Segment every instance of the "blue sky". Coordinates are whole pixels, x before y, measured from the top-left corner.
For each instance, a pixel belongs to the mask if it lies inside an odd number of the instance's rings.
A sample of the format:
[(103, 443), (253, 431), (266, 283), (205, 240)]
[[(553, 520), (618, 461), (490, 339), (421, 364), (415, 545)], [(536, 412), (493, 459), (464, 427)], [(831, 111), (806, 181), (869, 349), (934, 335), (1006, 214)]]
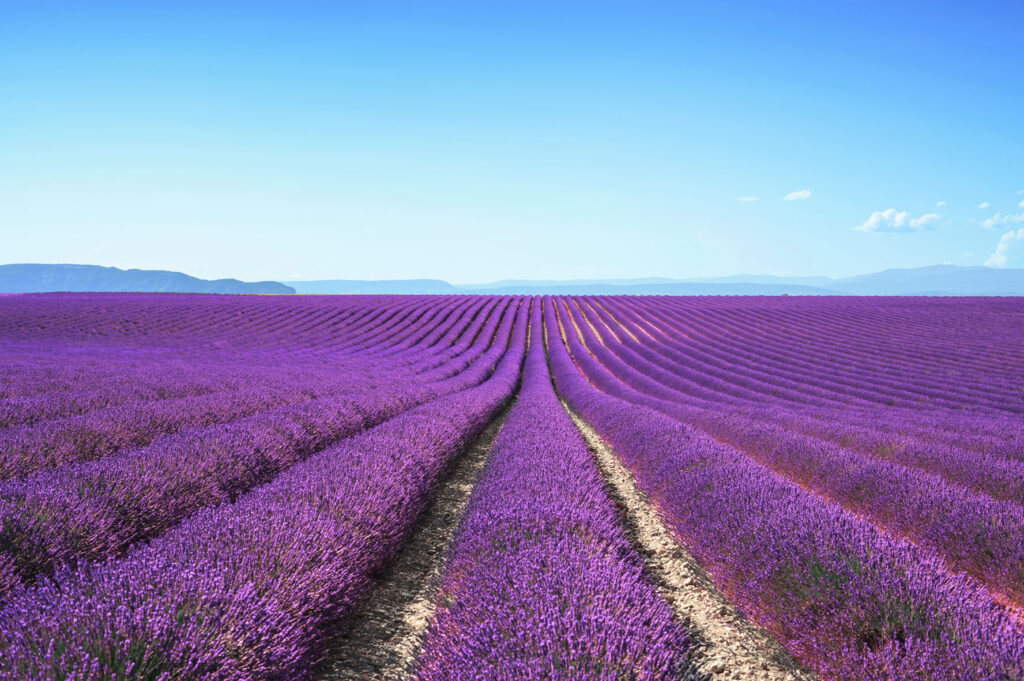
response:
[(68, 262), (181, 270), (198, 276), (276, 279), (436, 277), (463, 284), (504, 278), (689, 277), (750, 273), (844, 276), (887, 268), (943, 263), (1024, 266), (1024, 6), (1020, 3), (828, 2), (686, 3), (612, 2), (54, 2), (7, 0), (0, 19), (0, 262)]

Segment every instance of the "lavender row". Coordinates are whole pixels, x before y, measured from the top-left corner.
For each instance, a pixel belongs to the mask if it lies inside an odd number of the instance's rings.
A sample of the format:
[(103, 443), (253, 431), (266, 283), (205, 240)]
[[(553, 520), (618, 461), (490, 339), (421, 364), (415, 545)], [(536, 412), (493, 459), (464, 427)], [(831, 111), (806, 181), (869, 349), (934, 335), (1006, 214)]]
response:
[[(862, 415), (848, 407), (831, 407), (819, 404), (787, 410), (783, 405), (760, 406), (739, 402), (744, 411), (768, 418), (792, 428), (901, 463), (934, 472), (1002, 499), (1021, 500), (1020, 468), (1015, 464), (1001, 459), (1024, 459), (1024, 429), (1019, 418), (994, 418), (974, 413), (965, 414), (963, 409), (949, 413), (902, 410), (870, 411)], [(661, 359), (654, 354), (653, 362), (671, 370), (674, 379), (687, 370), (677, 357), (644, 339), (644, 345), (661, 354)], [(642, 353), (640, 348), (629, 346)]]
[(435, 345), (436, 350), (424, 356), (418, 357), (407, 366), (415, 373), (422, 374), (429, 373), (461, 357), (482, 332), (486, 334), (495, 315), (508, 304), (508, 297), (496, 298), (490, 300), (473, 319), (471, 323), (464, 322), (458, 327), (447, 332), (442, 340)]
[[(436, 312), (415, 329), (401, 337), (398, 341), (390, 345), (375, 343), (368, 349), (368, 354), (372, 355), (377, 353), (390, 359), (401, 358), (408, 355), (410, 351), (418, 346), (432, 346), (445, 336), (451, 328), (456, 327), (461, 319), (474, 317), (486, 304), (486, 300), (481, 298), (456, 299), (449, 308)], [(415, 361), (421, 360), (418, 351), (411, 360)]]
[[(889, 435), (849, 424), (851, 417), (849, 409), (832, 409), (832, 420), (821, 423), (808, 417), (808, 411), (779, 406), (753, 405), (742, 400), (716, 400), (698, 397), (681, 375), (686, 370), (671, 359), (646, 347), (615, 342), (609, 335), (606, 345), (613, 346), (617, 357), (647, 378), (683, 394), (687, 403), (715, 410), (740, 410), (816, 437), (822, 437), (847, 445), (857, 445), (860, 452), (907, 466), (924, 469), (999, 499), (1024, 501), (1024, 476), (1020, 467), (995, 455), (980, 454), (955, 445), (937, 444), (902, 435)], [(904, 414), (900, 423), (919, 420), (916, 415)], [(818, 416), (829, 413), (820, 408), (812, 413)]]
[[(836, 408), (819, 407), (802, 410), (798, 415), (805, 421), (813, 418), (825, 425), (822, 433), (831, 438), (841, 437), (851, 442), (862, 442), (867, 447), (899, 447), (916, 442), (920, 446), (927, 446), (932, 443), (953, 447), (1001, 459), (1024, 460), (1024, 431), (1020, 417), (979, 413), (970, 409), (967, 403), (959, 410), (932, 410), (888, 409), (863, 412), (845, 409), (838, 413)], [(845, 424), (849, 424), (849, 432), (840, 435), (834, 431), (837, 417)]]
[[(135, 389), (140, 394), (124, 396), (130, 399), (189, 396), (188, 383), (198, 384), (196, 388), (209, 390), (236, 387), (242, 382), (279, 372), (278, 365), (238, 364), (241, 358), (254, 358), (253, 349), (233, 347), (245, 334), (242, 328), (233, 330), (240, 336), (231, 338), (231, 343), (202, 344), (189, 334), (191, 320), (183, 317), (179, 323), (180, 331), (173, 339), (156, 342), (130, 335), (81, 340), (75, 337), (27, 343), (4, 339), (3, 346), (10, 362), (1, 371), (11, 382), (8, 389), (37, 383), (38, 392), (48, 395), (65, 392), (89, 394), (93, 391), (102, 392), (115, 382), (117, 391)], [(436, 300), (432, 305), (421, 305), (419, 310), (385, 304), (378, 305), (361, 314), (353, 315), (342, 302), (334, 305), (337, 317), (330, 320), (331, 340), (335, 356), (352, 349), (340, 342), (348, 333), (366, 336), (379, 345), (387, 344), (389, 331), (381, 325), (383, 319), (411, 319), (412, 315), (437, 306)], [(316, 329), (296, 326), (293, 320), (280, 321), (266, 315), (275, 309), (268, 306), (257, 320), (282, 327), (274, 333), (293, 343), (286, 363), (289, 368), (310, 372), (322, 355), (309, 353), (298, 340), (305, 332), (326, 331), (327, 327)], [(389, 366), (360, 356), (359, 363), (379, 368)], [(168, 315), (172, 314), (177, 297), (168, 297)], [(40, 306), (39, 314), (54, 313), (45, 306)], [(184, 389), (177, 385), (185, 380)]]
[(689, 642), (685, 630), (672, 619), (672, 613), (643, 574), (642, 563), (625, 534), (589, 450), (554, 394), (548, 373), (540, 311), (537, 305), (532, 316), (531, 339), (519, 397), (494, 443), (490, 460), (474, 492), (445, 567), (437, 598), (440, 605), (427, 633), (415, 678), (422, 680), (514, 678), (518, 679), (577, 678), (600, 679), (682, 679), (687, 671)]
[[(883, 460), (875, 460), (839, 446), (746, 418), (710, 414), (695, 423), (705, 431), (750, 455), (770, 468), (868, 518), (901, 536), (908, 537), (940, 554), (953, 568), (970, 573), (1019, 603), (1024, 603), (1024, 506), (1002, 503), (948, 484), (942, 478)], [(972, 461), (967, 457), (958, 462), (965, 476), (972, 473)], [(976, 475), (973, 487), (981, 486)]]
[[(251, 376), (252, 385), (244, 390), (148, 403), (136, 403), (95, 411), (85, 415), (0, 431), (0, 451), (5, 453), (0, 462), (0, 481), (70, 462), (97, 459), (127, 448), (144, 446), (161, 436), (185, 429), (209, 426), (279, 405), (300, 402), (341, 392), (378, 388), (388, 384), (388, 372), (380, 372), (380, 377), (366, 376), (366, 365), (356, 365), (354, 371), (292, 378), (289, 374), (290, 365), (281, 369), (277, 377), (265, 371), (263, 377)], [(395, 374), (392, 383), (403, 374)], [(407, 373), (403, 381), (411, 380)]]
[(88, 343), (133, 349), (141, 344), (158, 349), (213, 350), (228, 348), (270, 356), (341, 354), (376, 334), (381, 335), (422, 312), (452, 306), (454, 299), (422, 296), (388, 297), (273, 297), (132, 294), (41, 294), (7, 297), (0, 301), (0, 336), (8, 343)]
[[(607, 370), (639, 393), (622, 395), (631, 401), (651, 406), (685, 423), (689, 423), (752, 456), (779, 473), (822, 494), (905, 537), (909, 537), (940, 554), (955, 568), (966, 571), (1019, 601), (1024, 595), (1024, 508), (1016, 504), (1006, 504), (946, 483), (942, 478), (886, 461), (873, 459), (834, 444), (739, 415), (693, 407), (685, 396), (648, 379), (652, 372), (640, 373), (623, 362), (611, 352), (620, 348), (613, 342), (599, 348), (586, 329), (580, 329)], [(970, 458), (960, 461), (964, 468), (970, 471)]]
[[(859, 517), (822, 501), (742, 455), (656, 411), (621, 401), (594, 388), (580, 373), (562, 344), (551, 344), (552, 367), (562, 394), (616, 449), (661, 510), (671, 527), (713, 576), (720, 587), (754, 619), (773, 631), (791, 652), (829, 679), (1010, 679), (1024, 674), (1024, 636), (1011, 616), (971, 580), (949, 574), (938, 561), (908, 543), (886, 537)], [(558, 338), (559, 328), (552, 324), (548, 337)]]
[(349, 436), (429, 400), (479, 384), (489, 375), (505, 350), (516, 312), (507, 310), (497, 335), (497, 342), (479, 356), (467, 369), (452, 377), (429, 384), (392, 387), (349, 396), (332, 397), (270, 411), (210, 429), (165, 438), (150, 447), (9, 482), (0, 487), (0, 556), (0, 596), (67, 561), (115, 555), (142, 539), (157, 536), (199, 509), (234, 499), (245, 490), (272, 479), (277, 474), (341, 438)]
[(391, 359), (397, 359), (413, 367), (436, 366), (453, 351), (460, 338), (475, 336), (472, 330), (479, 329), (499, 303), (501, 299), (471, 298), (471, 303), (460, 309), (459, 314), (452, 314), (441, 323), (437, 324), (412, 345), (398, 350)]
[[(799, 439), (803, 449), (835, 446), (815, 441), (821, 437), (846, 448), (854, 447), (860, 452), (885, 463), (893, 463), (937, 474), (947, 480), (1001, 500), (1024, 502), (1024, 471), (1016, 461), (1007, 461), (999, 456), (970, 451), (966, 448), (953, 445), (922, 441), (918, 438), (900, 435), (894, 436), (850, 424), (849, 409), (815, 410), (818, 419), (809, 418), (806, 411), (777, 406), (746, 405), (741, 401), (727, 403), (731, 406), (737, 405), (745, 412), (754, 414), (758, 420), (766, 420), (798, 433), (783, 434), (782, 428), (778, 429), (778, 437), (787, 437), (792, 448)], [(681, 386), (677, 375), (682, 367), (654, 353), (644, 353), (642, 347), (637, 352), (616, 343), (614, 349), (618, 356), (645, 376), (659, 381), (662, 385), (686, 393), (673, 398), (691, 404), (696, 402), (720, 412), (726, 404), (695, 400), (692, 393)], [(986, 509), (982, 514), (993, 517), (989, 529), (1002, 535), (1006, 530), (995, 528), (1001, 524), (995, 517), (1004, 517), (1007, 513), (989, 514)], [(904, 414), (900, 422), (919, 420), (916, 414)], [(901, 469), (893, 469), (893, 475), (914, 477), (915, 473), (904, 474)], [(711, 425), (720, 424), (724, 421), (717, 415), (711, 417)], [(860, 459), (860, 453), (850, 452), (849, 457)], [(927, 487), (932, 484), (924, 477), (922, 485)], [(958, 534), (954, 532), (948, 542), (959, 543), (953, 538)], [(820, 419), (825, 413), (831, 413), (831, 418)], [(991, 537), (977, 538), (988, 543)], [(949, 510), (956, 516), (960, 511)]]
[(307, 677), (334, 625), (350, 614), (373, 585), (373, 576), (396, 555), (438, 480), (454, 457), (481, 431), (514, 390), (524, 352), (523, 323), (519, 323), (514, 338), (489, 379), (480, 386), (433, 401), (320, 454), (235, 502), (197, 514), (172, 532), (118, 561), (83, 565), (17, 594), (0, 612), (0, 679), (39, 680), (64, 679), (89, 680), (138, 678), (275, 679)]
[(768, 384), (778, 384), (780, 374), (790, 379), (797, 387), (818, 395), (829, 394), (840, 401), (863, 400), (879, 402), (879, 389), (887, 386), (877, 381), (866, 382), (855, 376), (838, 377), (838, 362), (821, 366), (812, 350), (794, 351), (793, 346), (801, 344), (803, 339), (795, 335), (784, 343), (765, 340), (772, 335), (770, 330), (760, 328), (761, 334), (751, 332), (755, 322), (746, 318), (743, 324), (732, 321), (713, 305), (707, 310), (687, 310), (687, 314), (675, 314), (668, 305), (646, 307), (639, 316), (649, 322), (656, 322), (654, 337), (686, 358), (686, 362), (702, 367), (716, 367), (725, 381), (749, 379)]
[(445, 319), (457, 317), (460, 309), (467, 307), (468, 301), (452, 300), (443, 305), (423, 305), (412, 309), (406, 314), (397, 316), (388, 324), (384, 326), (385, 334), (361, 334), (365, 337), (357, 343), (350, 343), (345, 349), (349, 352), (358, 352), (367, 356), (378, 354), (387, 355), (389, 351), (399, 351), (415, 344)]
[[(1020, 302), (1012, 299), (963, 299), (953, 300), (896, 297), (884, 299), (847, 298), (749, 299), (728, 304), (703, 305), (703, 301), (679, 298), (667, 302), (665, 307), (706, 322), (712, 330), (722, 321), (741, 322), (734, 327), (752, 336), (762, 335), (792, 339), (791, 350), (802, 351), (807, 349), (827, 352), (837, 359), (861, 360), (869, 347), (885, 355), (884, 365), (895, 367), (914, 366), (928, 374), (948, 368), (952, 361), (968, 376), (1003, 365), (1005, 347), (1017, 342), (1010, 329), (1013, 323), (1012, 315), (1020, 310)], [(707, 316), (709, 311), (726, 311), (730, 314)], [(832, 341), (833, 347), (823, 350), (817, 346)]]
[[(219, 348), (199, 350), (184, 334), (179, 345), (162, 348), (148, 346), (127, 348), (94, 342), (34, 344), (28, 349), (8, 348), (9, 365), (4, 371), (12, 386), (19, 386), (22, 394), (0, 400), (0, 427), (68, 416), (122, 404), (190, 396), (242, 387), (256, 380), (275, 380), (282, 371), (275, 366), (265, 367), (239, 364), (239, 357)], [(312, 373), (304, 365), (306, 357), (301, 353), (288, 359), (287, 368), (298, 373)], [(385, 365), (364, 360), (359, 363), (367, 370), (388, 370)], [(348, 320), (356, 329), (373, 332), (373, 325), (361, 326), (362, 319)]]
[[(479, 309), (483, 301), (479, 299), (464, 299), (454, 298), (446, 301), (441, 305), (434, 303), (425, 305), (421, 304), (413, 308), (390, 325), (385, 337), (376, 336), (362, 337), (358, 343), (352, 342), (345, 348), (345, 352), (359, 354), (363, 360), (370, 358), (382, 359), (390, 363), (408, 354), (410, 349), (414, 348), (438, 330), (464, 316), (463, 312), (468, 309), (473, 310)], [(417, 361), (418, 355), (406, 360), (412, 362)]]
[[(717, 358), (722, 367), (719, 376), (724, 385), (741, 382), (775, 401), (782, 399), (805, 402), (810, 394), (821, 398), (823, 389), (831, 390), (834, 401), (873, 403), (877, 405), (918, 406), (925, 398), (929, 405), (944, 404), (948, 407), (961, 408), (967, 397), (975, 407), (988, 402), (996, 406), (1006, 406), (1006, 392), (999, 392), (999, 400), (993, 401), (990, 394), (959, 388), (952, 392), (946, 380), (929, 375), (916, 366), (891, 378), (878, 374), (891, 358), (889, 353), (876, 352), (864, 360), (870, 363), (872, 375), (868, 380), (832, 364), (801, 368), (801, 365), (822, 355), (838, 344), (835, 338), (829, 343), (807, 348), (797, 355), (784, 344), (775, 343), (757, 353), (752, 370), (737, 365), (740, 344), (730, 338), (750, 334), (750, 329), (736, 328), (717, 329), (713, 327), (700, 330), (705, 335), (714, 333), (714, 342), (680, 344), (667, 337), (664, 344), (669, 353), (680, 353), (683, 365), (696, 363), (703, 373), (708, 370), (699, 363), (709, 357)], [(759, 342), (755, 336), (742, 344), (748, 351)], [(783, 355), (775, 362), (771, 362), (771, 352)], [(771, 391), (764, 390), (764, 385), (776, 385)], [(800, 334), (794, 334), (793, 342), (799, 342)]]
[[(679, 367), (678, 377), (691, 381), (694, 391), (712, 400), (748, 398), (758, 400), (788, 401), (801, 404), (814, 400), (873, 404), (885, 398), (876, 394), (859, 394), (845, 386), (838, 394), (824, 387), (810, 386), (777, 367), (773, 372), (762, 356), (759, 362), (741, 363), (735, 351), (725, 354), (713, 344), (684, 343), (674, 338), (672, 332), (667, 331), (653, 337), (643, 335), (639, 322), (654, 317), (660, 310), (652, 310), (642, 317), (635, 315), (630, 308), (615, 301), (603, 301), (593, 310), (603, 323), (611, 323), (612, 327), (621, 326), (630, 333), (619, 335), (619, 340), (636, 352), (653, 352), (667, 358)], [(663, 322), (661, 328), (679, 333), (677, 328)], [(616, 314), (614, 318), (605, 308)]]
[(257, 385), (245, 390), (166, 400), (150, 403), (136, 403), (103, 409), (87, 414), (0, 431), (0, 450), (5, 454), (0, 461), (0, 481), (26, 475), (46, 468), (57, 467), (73, 462), (99, 459), (125, 449), (145, 446), (163, 436), (187, 429), (204, 428), (283, 405), (304, 402), (333, 392), (331, 384), (318, 386), (314, 383), (302, 381), (295, 385)]
[[(615, 354), (607, 355), (609, 361), (621, 367), (616, 373), (627, 372), (649, 392), (656, 392), (659, 396), (718, 411), (742, 411), (755, 414), (761, 419), (767, 418), (810, 436), (823, 437), (848, 445), (858, 443), (868, 455), (882, 456), (891, 462), (922, 469), (942, 476), (947, 479), (1001, 499), (1024, 501), (1024, 472), (1019, 466), (996, 457), (977, 454), (961, 448), (920, 443), (905, 437), (895, 439), (863, 429), (857, 431), (841, 421), (849, 415), (848, 410), (835, 410), (835, 421), (825, 426), (817, 426), (805, 416), (803, 411), (786, 407), (751, 404), (740, 399), (715, 401), (695, 395), (690, 383), (679, 375), (686, 371), (682, 366), (642, 346), (628, 346), (615, 340), (609, 333), (603, 345)], [(582, 332), (589, 335), (590, 325), (577, 323)]]
[[(755, 374), (771, 367), (777, 372), (797, 377), (813, 386), (829, 386), (841, 397), (843, 393), (861, 395), (868, 399), (882, 391), (895, 392), (894, 399), (913, 406), (929, 395), (939, 399), (947, 399), (946, 403), (956, 407), (964, 402), (965, 395), (962, 387), (950, 394), (947, 382), (932, 375), (934, 371), (915, 360), (892, 377), (888, 368), (897, 352), (880, 352), (874, 346), (871, 353), (838, 361), (827, 358), (837, 352), (856, 353), (858, 344), (842, 342), (837, 336), (808, 346), (804, 337), (815, 329), (813, 324), (805, 325), (794, 324), (792, 330), (778, 330), (800, 307), (772, 319), (772, 325), (764, 328), (763, 336), (752, 332), (750, 319), (743, 325), (724, 324), (718, 319), (696, 328), (691, 325), (680, 327), (667, 321), (670, 338), (673, 332), (681, 338), (691, 335), (707, 337), (709, 342), (704, 342), (693, 349), (706, 356), (716, 356), (728, 365), (736, 365), (743, 353), (757, 352), (752, 362)], [(1003, 380), (999, 373), (988, 371), (982, 375), (989, 381), (976, 384), (969, 389), (976, 393), (970, 402), (977, 403), (992, 396), (991, 380)], [(767, 342), (762, 338), (783, 335), (786, 342)], [(997, 389), (996, 394), (1004, 405), (1006, 391)], [(665, 305), (646, 310), (651, 314), (662, 312)], [(864, 376), (864, 368), (870, 368), (870, 376)], [(807, 345), (796, 352), (793, 346)], [(924, 315), (920, 315), (922, 319), (935, 322)], [(848, 301), (838, 304), (849, 307)], [(964, 363), (957, 366), (962, 372)], [(935, 331), (943, 331), (936, 324)]]
[[(928, 438), (925, 434), (906, 435), (899, 432), (907, 428), (896, 425), (892, 431), (871, 428), (851, 421), (842, 409), (804, 413), (767, 407), (749, 412), (759, 420), (835, 443), (879, 459), (936, 473), (948, 480), (982, 492), (1000, 500), (1009, 500), (1024, 504), (1024, 448), (1012, 445), (1003, 449), (989, 439), (977, 438), (970, 445), (939, 437)], [(901, 415), (899, 423), (906, 424), (922, 420), (916, 414)], [(969, 421), (963, 427), (970, 428)]]
[[(64, 367), (19, 366), (17, 371), (10, 371), (6, 380), (13, 385), (32, 378), (36, 379), (38, 393), (8, 397), (0, 401), (0, 428), (36, 423), (43, 420), (77, 415), (98, 409), (130, 403), (153, 402), (160, 400), (202, 395), (220, 390), (233, 383), (226, 377), (211, 378), (209, 370), (186, 377), (175, 371), (165, 371), (154, 377), (152, 371), (142, 372), (133, 367), (115, 363), (111, 370), (98, 375), (98, 372), (62, 371), (86, 359), (80, 355), (72, 359), (63, 356)], [(46, 381), (38, 380), (43, 374), (50, 374)], [(79, 387), (88, 381), (88, 389)]]

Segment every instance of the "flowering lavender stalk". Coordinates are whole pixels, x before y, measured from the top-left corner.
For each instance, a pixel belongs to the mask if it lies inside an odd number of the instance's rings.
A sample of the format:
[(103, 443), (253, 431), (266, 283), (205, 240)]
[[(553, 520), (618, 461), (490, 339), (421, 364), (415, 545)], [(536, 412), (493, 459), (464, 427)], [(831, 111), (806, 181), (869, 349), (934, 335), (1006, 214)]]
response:
[(137, 541), (158, 535), (201, 508), (229, 501), (251, 487), (271, 480), (276, 474), (334, 442), (430, 400), (476, 385), (487, 378), (504, 352), (514, 323), (514, 311), (507, 310), (493, 345), (488, 337), (478, 338), (476, 359), (459, 373), (441, 380), (312, 401), (301, 405), (289, 406), (220, 426), (165, 438), (148, 447), (88, 463), (72, 465), (0, 485), (0, 554), (9, 558), (0, 564), (0, 586), (33, 580), (39, 573), (48, 573), (61, 563), (118, 554)]
[(520, 394), (493, 446), (490, 460), (471, 498), (463, 523), (453, 544), (438, 593), (439, 608), (426, 636), (416, 678), (426, 681), (449, 679), (540, 679), (544, 678), (633, 679), (681, 679), (687, 670), (688, 637), (642, 572), (641, 561), (628, 540), (587, 446), (553, 393), (546, 362), (539, 304), (534, 308), (530, 345)]
[(234, 502), (202, 511), (159, 539), (137, 548), (122, 560), (82, 564), (16, 593), (0, 611), (0, 680), (97, 679), (294, 679), (307, 677), (333, 626), (352, 612), (372, 586), (374, 574), (384, 568), (402, 546), (438, 480), (454, 457), (476, 436), (510, 396), (517, 382), (525, 349), (525, 308), (521, 308), (510, 346), (502, 345), (494, 372), (481, 385), (432, 401), (321, 453)]
[[(1005, 680), (1024, 675), (1024, 635), (1011, 615), (971, 579), (950, 574), (940, 561), (910, 544), (881, 534), (873, 525), (780, 478), (743, 455), (653, 409), (625, 402), (594, 387), (604, 385), (643, 402), (643, 395), (595, 369), (586, 381), (562, 343), (551, 343), (551, 360), (559, 391), (612, 444), (659, 507), (670, 526), (709, 571), (726, 594), (756, 620), (774, 632), (791, 652), (828, 679), (952, 679)], [(579, 345), (573, 354), (580, 367), (594, 362)], [(561, 330), (550, 315), (549, 338), (559, 339)]]
[[(644, 403), (699, 428), (761, 461), (777, 472), (871, 518), (875, 522), (936, 552), (953, 566), (976, 577), (1021, 603), (1024, 598), (1024, 509), (951, 484), (936, 475), (865, 455), (826, 441), (739, 414), (725, 413), (712, 407), (694, 408), (688, 395), (672, 387), (672, 374), (668, 374), (656, 385), (651, 377), (665, 372), (656, 364), (635, 358), (632, 364), (619, 358), (630, 352), (610, 335), (610, 327), (599, 327), (599, 320), (590, 320), (590, 325), (577, 324), (614, 375), (641, 390), (658, 391), (658, 397)], [(604, 330), (607, 336), (601, 348), (590, 332), (591, 327)], [(977, 469), (967, 457), (960, 463), (965, 472)]]

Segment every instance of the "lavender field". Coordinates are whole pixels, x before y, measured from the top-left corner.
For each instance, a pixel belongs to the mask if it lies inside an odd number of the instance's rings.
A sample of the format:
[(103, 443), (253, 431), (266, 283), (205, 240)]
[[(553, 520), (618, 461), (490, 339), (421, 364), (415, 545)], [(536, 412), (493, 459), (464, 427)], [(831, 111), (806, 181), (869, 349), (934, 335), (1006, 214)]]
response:
[(26, 294), (0, 297), (0, 679), (663, 679), (1024, 680), (1024, 299), (833, 297), (216, 296), (177, 294)]

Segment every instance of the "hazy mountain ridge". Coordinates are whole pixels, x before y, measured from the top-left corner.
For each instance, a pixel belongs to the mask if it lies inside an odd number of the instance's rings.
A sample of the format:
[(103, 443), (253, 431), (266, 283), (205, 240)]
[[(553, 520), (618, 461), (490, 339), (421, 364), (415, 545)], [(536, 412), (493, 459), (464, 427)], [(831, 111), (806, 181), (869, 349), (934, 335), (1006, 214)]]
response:
[(417, 294), (425, 295), (465, 293), (465, 291), (443, 280), (427, 279), (410, 279), (408, 280), (329, 280), (295, 281), (287, 283), (299, 294)]
[(846, 278), (798, 277), (771, 275), (739, 275), (686, 279), (663, 278), (551, 280), (504, 280), (487, 283), (455, 285), (439, 279), (378, 280), (326, 280), (275, 282), (244, 282), (233, 279), (206, 280), (173, 271), (129, 269), (84, 265), (13, 264), (0, 266), (0, 293), (71, 291), (235, 293), (312, 294), (407, 294), (430, 295), (485, 293), (489, 294), (646, 295), (837, 295), (1024, 296), (1024, 268), (1001, 269), (947, 265), (889, 270)]
[(1024, 268), (1012, 268), (998, 269), (986, 267), (963, 267), (951, 265), (938, 265), (911, 269), (894, 269), (836, 280), (833, 288), (850, 294), (877, 295), (879, 290), (887, 291), (889, 295), (1013, 295), (1017, 296), (1024, 295)]
[(1024, 296), (1024, 268), (965, 267), (950, 265), (936, 265), (918, 268), (902, 268), (843, 278), (766, 275), (742, 275), (674, 280), (666, 279), (547, 281), (539, 282), (513, 281), (460, 287), (465, 290), (493, 293), (637, 294), (654, 295), (907, 295), (932, 296)]
[(0, 293), (55, 292), (166, 292), (240, 294), (287, 294), (296, 293), (293, 288), (282, 283), (269, 281), (257, 282), (245, 282), (235, 279), (205, 280), (174, 271), (129, 269), (123, 270), (115, 267), (69, 264), (9, 264), (0, 266)]
[(543, 295), (547, 294), (568, 295), (677, 295), (682, 296), (705, 295), (836, 295), (833, 291), (812, 287), (782, 284), (713, 283), (677, 281), (669, 283), (653, 284), (626, 284), (574, 283), (506, 286), (496, 288), (478, 289), (466, 289), (465, 293), (480, 293), (510, 295)]

